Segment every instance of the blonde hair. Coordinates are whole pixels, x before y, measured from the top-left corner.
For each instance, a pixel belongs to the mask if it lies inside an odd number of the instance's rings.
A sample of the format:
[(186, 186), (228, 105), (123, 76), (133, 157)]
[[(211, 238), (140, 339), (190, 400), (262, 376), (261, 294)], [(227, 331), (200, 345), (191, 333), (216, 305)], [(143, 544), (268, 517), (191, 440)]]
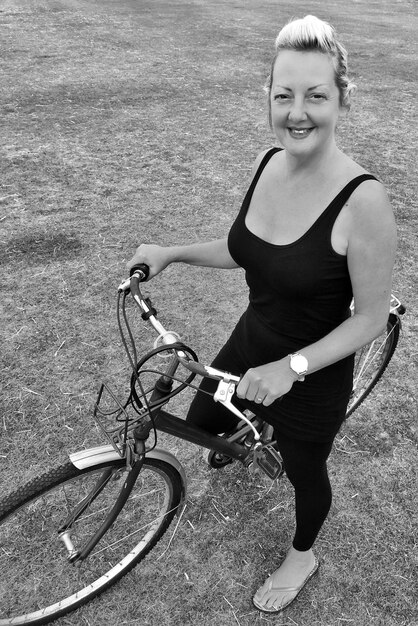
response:
[(336, 32), (330, 24), (312, 15), (308, 15), (301, 19), (294, 19), (287, 23), (278, 34), (275, 43), (276, 51), (272, 62), (269, 76), (266, 83), (266, 88), (269, 98), (269, 115), (271, 119), (270, 104), (270, 97), (274, 65), (281, 50), (310, 51), (317, 51), (330, 56), (333, 62), (335, 73), (335, 80), (340, 96), (340, 106), (350, 109), (350, 97), (357, 87), (350, 80), (348, 76), (347, 51), (342, 44), (338, 41)]

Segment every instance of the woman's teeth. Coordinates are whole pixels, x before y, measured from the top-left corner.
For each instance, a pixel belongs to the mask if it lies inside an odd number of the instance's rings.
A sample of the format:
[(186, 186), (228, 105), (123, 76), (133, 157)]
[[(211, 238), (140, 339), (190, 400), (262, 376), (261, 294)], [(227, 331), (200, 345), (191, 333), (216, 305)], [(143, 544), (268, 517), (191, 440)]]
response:
[(288, 130), (293, 137), (302, 138), (308, 136), (313, 129), (311, 128), (295, 129), (297, 128), (289, 128)]

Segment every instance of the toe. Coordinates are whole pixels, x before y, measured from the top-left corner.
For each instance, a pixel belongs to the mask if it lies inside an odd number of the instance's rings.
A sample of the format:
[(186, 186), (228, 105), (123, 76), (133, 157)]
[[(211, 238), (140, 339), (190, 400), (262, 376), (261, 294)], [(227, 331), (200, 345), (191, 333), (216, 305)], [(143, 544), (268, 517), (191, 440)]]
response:
[(283, 600), (282, 594), (278, 592), (271, 588), (271, 583), (263, 585), (258, 591), (254, 597), (254, 599), (260, 607), (261, 607), (265, 610), (279, 610)]
[(271, 583), (270, 579), (267, 579), (263, 585), (256, 592), (254, 597), (258, 602), (263, 603), (264, 599), (264, 597), (271, 589), (272, 584)]
[[(280, 603), (277, 598), (273, 593), (269, 592), (264, 596), (262, 604), (266, 609), (271, 610), (276, 610), (280, 608)], [(277, 603), (275, 601), (276, 599)]]
[(281, 607), (284, 603), (286, 599), (282, 597), (278, 597), (278, 595), (273, 592), (268, 592), (258, 599), (254, 598), (255, 603), (256, 601), (256, 606), (261, 610), (269, 612), (269, 611), (274, 612), (280, 611)]

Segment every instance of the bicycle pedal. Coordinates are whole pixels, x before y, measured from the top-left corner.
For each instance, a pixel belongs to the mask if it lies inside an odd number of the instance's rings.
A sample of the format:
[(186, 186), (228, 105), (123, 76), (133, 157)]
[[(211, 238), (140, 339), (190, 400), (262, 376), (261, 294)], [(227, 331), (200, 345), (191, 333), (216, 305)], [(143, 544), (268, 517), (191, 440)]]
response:
[(267, 444), (254, 451), (253, 465), (254, 469), (259, 468), (272, 480), (274, 480), (282, 475), (284, 471), (282, 458), (278, 452), (274, 447), (273, 444)]

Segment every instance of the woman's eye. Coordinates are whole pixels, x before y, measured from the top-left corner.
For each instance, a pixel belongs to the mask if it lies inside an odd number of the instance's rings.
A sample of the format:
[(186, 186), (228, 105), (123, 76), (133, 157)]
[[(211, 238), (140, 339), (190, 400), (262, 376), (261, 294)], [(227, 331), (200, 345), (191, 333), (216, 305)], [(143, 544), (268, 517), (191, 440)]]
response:
[(315, 93), (310, 95), (311, 99), (315, 101), (321, 101), (326, 99), (324, 94)]
[(275, 100), (284, 101), (288, 100), (289, 99), (289, 95), (287, 94), (276, 94), (274, 97)]

